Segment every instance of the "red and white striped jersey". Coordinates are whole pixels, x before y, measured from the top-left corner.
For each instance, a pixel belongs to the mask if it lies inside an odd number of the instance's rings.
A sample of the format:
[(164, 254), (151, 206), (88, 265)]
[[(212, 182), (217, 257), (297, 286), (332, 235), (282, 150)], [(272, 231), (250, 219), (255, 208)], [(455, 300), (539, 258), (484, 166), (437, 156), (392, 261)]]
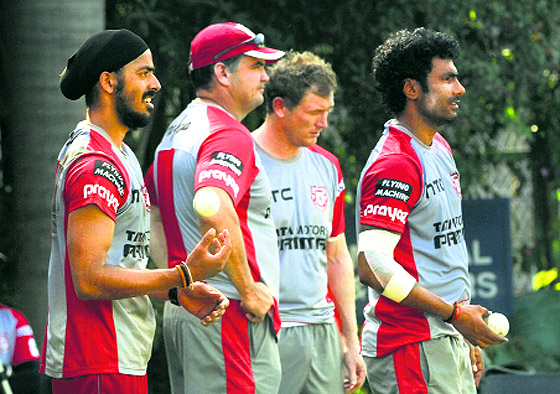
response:
[[(361, 225), (373, 226), (399, 233), (401, 237), (394, 253), (394, 259), (424, 287), (451, 303), (457, 301), (469, 302), (470, 296), (470, 284), (467, 252), (464, 234), (459, 176), (451, 150), (447, 142), (440, 134), (436, 132), (431, 146), (426, 146), (401, 125), (393, 120), (386, 123), (384, 133), (368, 158), (358, 185), (356, 215), (358, 233)], [(381, 357), (391, 353), (400, 346), (430, 339), (443, 335), (459, 335), (455, 329), (438, 317), (397, 303), (379, 294), (370, 288), (368, 305), (364, 308), (365, 322), (362, 337), (363, 355), (371, 357)]]
[[(193, 208), (194, 193), (200, 188), (210, 186), (221, 188), (231, 196), (238, 217), (248, 263), (254, 280), (263, 282), (269, 287), (277, 300), (279, 292), (279, 268), (276, 233), (270, 212), (271, 198), (271, 188), (258, 156), (249, 130), (221, 107), (205, 103), (197, 99), (190, 103), (169, 127), (157, 149), (154, 163), (145, 178), (153, 204), (159, 206), (167, 241), (168, 263), (172, 266), (184, 260), (201, 238), (197, 215)], [(217, 288), (229, 298), (240, 300), (239, 293), (224, 271), (205, 281)], [(279, 328), (280, 320), (278, 308), (275, 308), (275, 326)]]
[(72, 211), (93, 203), (115, 222), (114, 238), (106, 257), (106, 264), (135, 269), (145, 269), (148, 261), (149, 248), (149, 215), (150, 205), (140, 166), (132, 150), (124, 142), (120, 150), (115, 146), (103, 129), (84, 121), (80, 122), (59, 154), (54, 190), (52, 212), (52, 232), (48, 295), (49, 305), (41, 370), (50, 376), (57, 378), (66, 378), (99, 373), (118, 373), (144, 376), (150, 355), (155, 328), (154, 313), (148, 296), (143, 296), (114, 300), (78, 300), (73, 285), (66, 246), (68, 216)]

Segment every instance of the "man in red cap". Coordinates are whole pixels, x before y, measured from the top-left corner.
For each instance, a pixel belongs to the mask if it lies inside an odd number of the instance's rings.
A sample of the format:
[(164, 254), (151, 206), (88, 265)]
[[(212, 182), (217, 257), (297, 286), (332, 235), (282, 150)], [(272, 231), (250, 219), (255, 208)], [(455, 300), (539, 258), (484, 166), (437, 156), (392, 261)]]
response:
[[(108, 30), (90, 37), (69, 60), (61, 78), (60, 88), (66, 98), (76, 100), (85, 95), (87, 110), (86, 119), (78, 124), (59, 154), (55, 182), (52, 211), (52, 227), (48, 293), (49, 307), (41, 370), (53, 378), (53, 393), (73, 393), (88, 394), (111, 393), (144, 394), (148, 392), (146, 369), (155, 330), (154, 314), (148, 295), (164, 298), (171, 296), (206, 325), (218, 321), (229, 301), (220, 292), (206, 284), (193, 281), (206, 279), (221, 270), (232, 248), (226, 231), (215, 239), (215, 231), (208, 232), (189, 257), (174, 268), (147, 270), (150, 236), (149, 220), (150, 205), (140, 166), (133, 152), (123, 141), (128, 130), (145, 126), (153, 109), (152, 98), (161, 87), (155, 75), (151, 51), (140, 37), (127, 30)], [(207, 251), (211, 244), (217, 249), (214, 255)]]
[(166, 302), (164, 313), (164, 336), (173, 393), (277, 393), (280, 380), (280, 364), (276, 336), (280, 327), (277, 299), (279, 288), (279, 267), (276, 232), (270, 213), (271, 190), (249, 131), (240, 121), (263, 101), (263, 91), (268, 78), (264, 63), (278, 61), (285, 53), (265, 46), (263, 34), (255, 34), (242, 25), (234, 23), (218, 23), (207, 27), (197, 34), (191, 44), (189, 68), (197, 96), (170, 126), (157, 149), (155, 161), (146, 179), (153, 205), (152, 236), (160, 240), (158, 248), (154, 242), (154, 251), (163, 257), (155, 262), (161, 267), (185, 258), (192, 250), (198, 237), (209, 228), (228, 229), (232, 239), (232, 253), (223, 271), (207, 281), (227, 296), (231, 302), (222, 322), (201, 331), (192, 316)]

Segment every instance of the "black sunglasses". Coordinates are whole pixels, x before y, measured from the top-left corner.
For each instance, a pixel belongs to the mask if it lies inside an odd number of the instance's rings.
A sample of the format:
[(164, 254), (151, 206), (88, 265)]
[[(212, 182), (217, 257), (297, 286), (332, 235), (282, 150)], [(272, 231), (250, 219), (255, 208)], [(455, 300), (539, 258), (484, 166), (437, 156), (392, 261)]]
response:
[(255, 36), (248, 39), (231, 47), (226, 49), (214, 56), (214, 61), (215, 61), (228, 52), (245, 44), (249, 43), (253, 41), (257, 46), (257, 47), (261, 48), (265, 47), (264, 39), (264, 35), (261, 33), (259, 33), (255, 35)]

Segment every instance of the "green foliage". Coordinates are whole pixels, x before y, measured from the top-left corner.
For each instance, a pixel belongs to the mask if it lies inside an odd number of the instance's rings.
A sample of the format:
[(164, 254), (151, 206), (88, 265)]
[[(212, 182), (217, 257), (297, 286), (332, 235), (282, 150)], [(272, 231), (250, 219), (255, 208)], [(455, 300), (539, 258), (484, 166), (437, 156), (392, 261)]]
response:
[[(532, 264), (543, 270), (560, 264), (558, 206), (557, 191), (560, 187), (560, 119), (557, 115), (560, 104), (558, 77), (560, 73), (560, 3), (556, 0), (465, 0), (457, 1), (427, 0), (420, 2), (405, 0), (349, 0), (341, 1), (281, 0), (274, 2), (194, 0), (107, 0), (107, 22), (109, 28), (126, 27), (142, 35), (153, 49), (158, 76), (164, 88), (156, 100), (156, 112), (148, 134), (132, 136), (131, 140), (146, 168), (151, 163), (153, 152), (168, 124), (195, 95), (185, 73), (190, 42), (195, 34), (212, 22), (237, 21), (257, 32), (264, 32), (269, 46), (283, 49), (312, 50), (331, 62), (339, 80), (335, 110), (329, 120), (330, 126), (318, 142), (339, 157), (346, 180), (347, 201), (352, 208), (358, 177), (367, 157), (382, 131), (382, 125), (390, 116), (381, 105), (370, 76), (371, 59), (375, 49), (390, 33), (403, 28), (411, 29), (422, 26), (449, 33), (459, 40), (462, 50), (457, 63), (461, 81), (468, 91), (462, 100), (458, 119), (442, 131), (452, 146), (461, 175), (464, 194), (468, 199), (470, 187), (484, 178), (486, 165), (506, 160), (515, 163), (518, 157), (504, 157), (494, 144), (494, 138), (502, 131), (528, 137), (530, 142), (537, 234), (537, 249), (523, 255), (525, 269)], [(259, 108), (246, 118), (245, 123), (250, 129), (257, 128), (264, 116), (263, 109)], [(531, 343), (514, 340), (500, 349), (526, 351), (533, 348)]]
[[(240, 21), (255, 31), (265, 33), (268, 44), (282, 49), (311, 50), (321, 55), (333, 64), (340, 81), (336, 110), (332, 118), (331, 126), (321, 142), (340, 156), (348, 183), (353, 184), (388, 115), (381, 106), (370, 79), (370, 63), (375, 47), (396, 29), (424, 26), (450, 33), (460, 40), (462, 52), (458, 65), (462, 80), (468, 91), (458, 122), (446, 132), (454, 146), (467, 190), (470, 178), (479, 177), (477, 167), (468, 163), (487, 159), (481, 152), (468, 148), (469, 140), (474, 134), (487, 133), (490, 137), (500, 129), (513, 125), (516, 132), (530, 134), (530, 125), (551, 122), (559, 100), (557, 88), (558, 71), (558, 2), (551, 0), (539, 0), (528, 6), (528, 1), (476, 1), (446, 2), (435, 0), (414, 3), (404, 0), (385, 0), (373, 2), (359, 0), (311, 2), (307, 1), (282, 1), (257, 7), (250, 1), (222, 2), (182, 0), (109, 0), (107, 6), (109, 27), (124, 26), (132, 29), (145, 37), (155, 53), (156, 65), (164, 87), (166, 121), (175, 116), (195, 95), (184, 73), (190, 41), (203, 26), (220, 21)], [(245, 122), (256, 127), (264, 114), (258, 110)], [(161, 135), (162, 130), (151, 129), (153, 134)], [(166, 122), (157, 125), (165, 129)]]

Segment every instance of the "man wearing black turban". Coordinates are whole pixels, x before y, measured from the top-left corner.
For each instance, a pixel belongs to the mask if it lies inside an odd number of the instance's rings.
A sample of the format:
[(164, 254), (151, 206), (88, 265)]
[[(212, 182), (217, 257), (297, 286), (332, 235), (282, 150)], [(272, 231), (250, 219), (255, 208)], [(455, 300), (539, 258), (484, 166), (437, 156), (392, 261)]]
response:
[[(209, 325), (220, 318), (229, 302), (218, 290), (200, 282), (222, 270), (231, 248), (231, 242), (227, 230), (217, 235), (215, 230), (209, 230), (186, 261), (168, 269), (147, 270), (150, 236), (150, 203), (139, 164), (133, 152), (123, 141), (128, 129), (145, 126), (154, 107), (151, 100), (161, 86), (155, 75), (151, 51), (142, 39), (128, 30), (110, 30), (91, 36), (70, 58), (61, 76), (60, 87), (65, 98), (76, 100), (85, 95), (87, 108), (86, 119), (78, 124), (59, 154), (53, 197), (51, 251), (49, 274), (49, 311), (41, 371), (53, 378), (53, 393), (147, 393), (146, 365), (150, 356), (155, 326), (154, 314), (148, 295), (163, 299), (170, 298), (201, 319), (203, 325)], [(213, 243), (216, 254), (209, 253), (208, 248)]]

